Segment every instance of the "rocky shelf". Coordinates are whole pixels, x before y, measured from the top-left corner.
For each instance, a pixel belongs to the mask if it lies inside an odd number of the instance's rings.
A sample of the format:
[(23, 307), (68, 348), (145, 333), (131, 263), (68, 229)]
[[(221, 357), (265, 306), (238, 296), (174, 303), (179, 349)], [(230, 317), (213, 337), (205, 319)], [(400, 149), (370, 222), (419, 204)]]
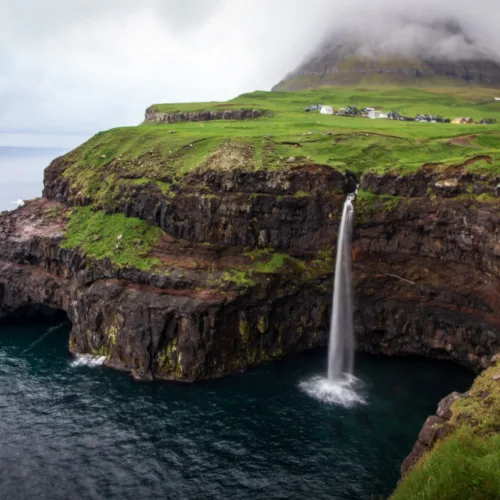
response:
[(255, 119), (264, 116), (266, 112), (265, 110), (249, 109), (228, 109), (213, 111), (208, 110), (204, 111), (180, 112), (164, 112), (158, 111), (153, 107), (146, 109), (145, 120), (146, 123), (163, 123), (198, 122), (220, 120), (244, 120)]

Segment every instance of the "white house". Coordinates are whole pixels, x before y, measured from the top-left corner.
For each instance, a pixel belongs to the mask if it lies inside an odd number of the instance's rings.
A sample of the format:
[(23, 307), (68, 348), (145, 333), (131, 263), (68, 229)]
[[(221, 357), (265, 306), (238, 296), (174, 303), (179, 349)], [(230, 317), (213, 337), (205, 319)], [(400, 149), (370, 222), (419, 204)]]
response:
[(388, 118), (388, 114), (380, 111), (374, 110), (372, 110), (368, 112), (368, 117), (372, 119), (386, 119)]
[(498, 97), (493, 98), (496, 100), (494, 101), (500, 101), (500, 97), (496, 98)]
[(320, 113), (326, 115), (333, 115), (334, 113), (333, 107), (331, 106), (323, 105), (320, 110)]

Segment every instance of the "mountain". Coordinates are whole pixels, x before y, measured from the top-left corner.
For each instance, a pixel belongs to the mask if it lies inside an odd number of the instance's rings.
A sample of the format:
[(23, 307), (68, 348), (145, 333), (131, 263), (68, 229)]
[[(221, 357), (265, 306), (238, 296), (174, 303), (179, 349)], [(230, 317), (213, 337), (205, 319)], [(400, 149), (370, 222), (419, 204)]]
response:
[(450, 21), (430, 24), (401, 20), (397, 23), (390, 22), (386, 25), (376, 22), (376, 28), (339, 29), (317, 48), (307, 59), (275, 86), (272, 90), (296, 90), (314, 88), (319, 86), (360, 85), (449, 86), (476, 85), (486, 87), (500, 88), (500, 59), (489, 47), (469, 37), (457, 23)]

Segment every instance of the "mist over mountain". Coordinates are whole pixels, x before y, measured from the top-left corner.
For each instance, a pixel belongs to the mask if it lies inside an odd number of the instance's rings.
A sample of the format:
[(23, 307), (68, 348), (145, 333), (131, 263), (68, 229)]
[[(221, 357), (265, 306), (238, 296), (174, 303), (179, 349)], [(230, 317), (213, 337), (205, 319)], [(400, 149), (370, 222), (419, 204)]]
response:
[(354, 22), (348, 19), (344, 25), (337, 24), (323, 42), (301, 64), (276, 86), (274, 90), (292, 90), (315, 87), (322, 85), (385, 84), (426, 85), (460, 85), (469, 84), (500, 88), (500, 53), (497, 46), (483, 39), (470, 35), (456, 19), (437, 19), (432, 21), (399, 15), (379, 15), (366, 13)]

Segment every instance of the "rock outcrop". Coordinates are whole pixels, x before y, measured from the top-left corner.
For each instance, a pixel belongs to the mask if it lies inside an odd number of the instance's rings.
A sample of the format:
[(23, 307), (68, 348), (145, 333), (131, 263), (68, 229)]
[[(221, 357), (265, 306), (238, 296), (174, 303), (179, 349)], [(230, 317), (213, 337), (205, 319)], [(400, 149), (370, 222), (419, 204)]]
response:
[[(496, 355), (491, 358), (489, 366), (477, 377), (469, 390), (465, 394), (453, 393), (441, 400), (438, 406), (436, 414), (429, 417), (426, 421), (411, 452), (404, 461), (401, 468), (402, 480), (398, 486), (404, 490), (406, 481), (413, 473), (412, 469), (425, 455), (434, 454), (434, 460), (437, 455), (446, 468), (446, 463), (449, 458), (449, 447), (446, 452), (447, 441), (457, 437), (462, 440), (467, 435), (469, 442), (473, 440), (486, 442), (492, 437), (498, 435), (500, 428), (500, 356)], [(463, 446), (453, 450), (453, 456), (456, 461), (455, 468), (460, 472), (462, 461), (466, 463), (468, 450), (467, 446)], [(427, 463), (422, 464), (424, 472), (429, 476), (433, 475), (437, 472)], [(439, 449), (433, 449), (439, 441), (444, 441)]]
[(499, 247), (500, 214), (498, 202), (484, 203), (462, 198), (388, 198), (370, 206), (367, 211), (360, 205), (355, 244), (358, 335), (360, 348), (368, 352), (392, 355), (403, 354), (426, 355), (455, 361), (475, 369), (487, 366), (490, 356), (500, 348), (500, 323), (496, 311), (500, 297), (497, 292), (500, 288)]
[(454, 431), (455, 427), (450, 422), (452, 415), (452, 405), (457, 399), (467, 397), (465, 394), (461, 394), (454, 392), (441, 400), (438, 405), (436, 415), (429, 416), (423, 426), (420, 432), (416, 443), (410, 453), (403, 462), (401, 469), (401, 475), (404, 477), (408, 472), (427, 452), (431, 450), (438, 441), (443, 439)]
[(153, 107), (146, 109), (145, 120), (146, 123), (166, 123), (197, 122), (219, 120), (245, 120), (259, 118), (266, 114), (266, 110), (248, 109), (229, 109), (212, 111), (174, 112), (164, 112), (158, 111)]

